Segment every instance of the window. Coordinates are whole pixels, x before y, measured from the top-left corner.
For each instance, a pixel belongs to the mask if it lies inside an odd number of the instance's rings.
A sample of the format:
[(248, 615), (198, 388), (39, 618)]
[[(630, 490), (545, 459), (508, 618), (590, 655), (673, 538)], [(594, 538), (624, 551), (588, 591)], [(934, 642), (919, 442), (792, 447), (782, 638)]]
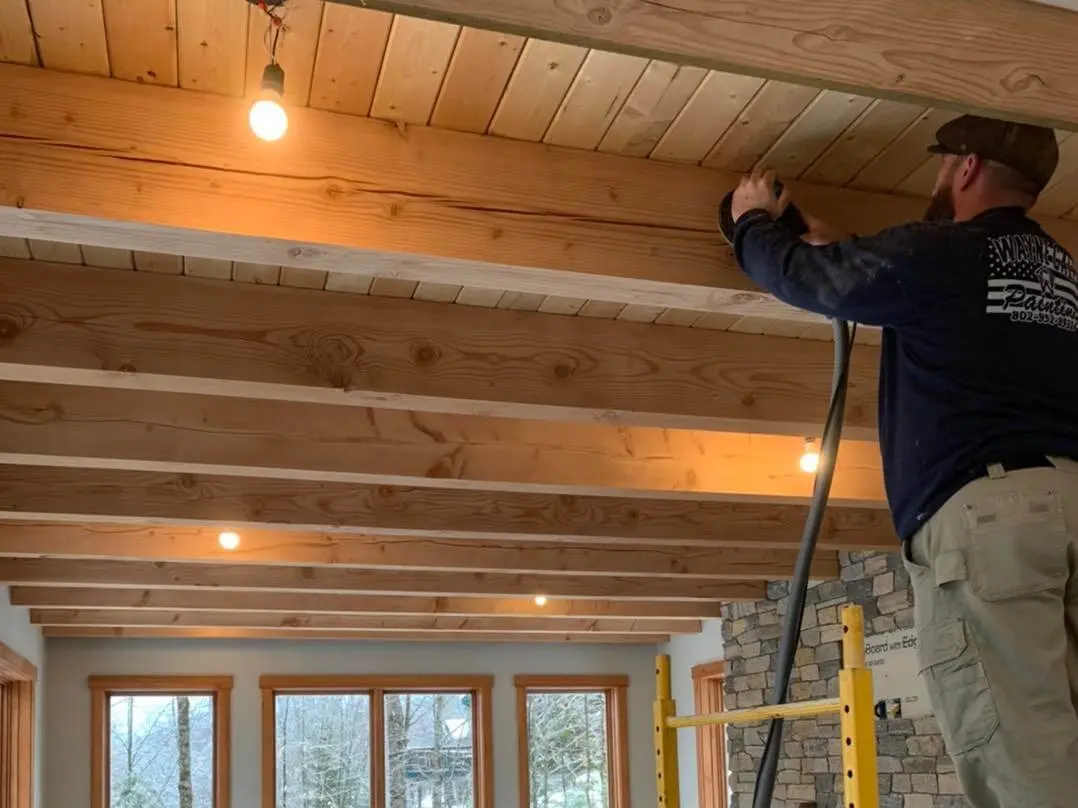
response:
[(37, 671), (33, 665), (4, 645), (0, 643), (0, 806), (7, 808), (31, 808), (33, 800), (34, 702)]
[[(724, 728), (715, 725), (697, 728), (697, 758), (699, 801), (700, 808), (727, 808), (730, 801), (727, 786), (727, 766)], [(692, 670), (696, 714), (719, 712), (724, 709), (723, 691), (725, 680), (724, 663), (720, 661), (695, 666)]]
[(98, 677), (90, 677), (92, 712), (91, 808), (229, 808), (229, 774), (231, 677), (140, 676)]
[(261, 679), (263, 698), (263, 808), (492, 808), (493, 796), (490, 697), (493, 681), (489, 676), (292, 677), (266, 676)]
[(628, 679), (623, 676), (521, 676), (516, 677), (518, 708), (520, 804), (525, 808), (628, 808), (627, 711), (626, 698)]

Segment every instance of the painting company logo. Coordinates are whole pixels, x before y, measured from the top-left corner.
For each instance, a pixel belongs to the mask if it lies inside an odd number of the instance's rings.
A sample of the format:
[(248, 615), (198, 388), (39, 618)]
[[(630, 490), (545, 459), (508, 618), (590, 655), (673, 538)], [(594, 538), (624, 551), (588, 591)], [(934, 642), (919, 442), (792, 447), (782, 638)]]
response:
[(987, 313), (1008, 316), (1012, 321), (1044, 324), (1070, 331), (1078, 331), (1078, 280), (1072, 259), (1067, 252), (1049, 239), (1039, 235), (1023, 234), (996, 237), (989, 240), (990, 265), (988, 278)]

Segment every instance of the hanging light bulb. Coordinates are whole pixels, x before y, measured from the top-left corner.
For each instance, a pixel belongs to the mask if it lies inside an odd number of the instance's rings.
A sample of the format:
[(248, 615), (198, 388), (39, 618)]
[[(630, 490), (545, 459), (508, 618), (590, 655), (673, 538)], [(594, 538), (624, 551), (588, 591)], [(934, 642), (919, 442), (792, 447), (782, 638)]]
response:
[(547, 602), (546, 596), (542, 595), (537, 595), (534, 600), (535, 600), (535, 604), (539, 607), (543, 607)]
[(803, 453), (800, 459), (800, 466), (801, 470), (807, 473), (814, 473), (818, 470), (820, 459), (819, 452), (814, 438), (806, 438)]
[(266, 65), (262, 75), (260, 96), (251, 107), (249, 115), (249, 124), (255, 135), (265, 141), (277, 141), (286, 133), (288, 126), (287, 114), (281, 103), (284, 86), (284, 71), (275, 61)]

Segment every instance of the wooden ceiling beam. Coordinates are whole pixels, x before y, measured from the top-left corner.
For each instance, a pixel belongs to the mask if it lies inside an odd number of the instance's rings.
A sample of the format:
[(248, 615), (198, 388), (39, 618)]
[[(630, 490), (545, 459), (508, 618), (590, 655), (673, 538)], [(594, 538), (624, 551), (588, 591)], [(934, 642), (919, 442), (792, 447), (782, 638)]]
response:
[(409, 632), (375, 631), (215, 628), (53, 626), (52, 626), (44, 626), (41, 634), (48, 639), (64, 639), (155, 638), (196, 640), (264, 640), (268, 639), (352, 641), (357, 640), (421, 642), (494, 643), (509, 643), (607, 644), (624, 645), (629, 644), (656, 645), (669, 641), (670, 635), (581, 633), (569, 634), (532, 634), (517, 632), (498, 633), (494, 632), (413, 631)]
[(538, 0), (336, 0), (348, 4), (374, 8), (733, 72), (781, 79), (861, 93), (1027, 119), (1073, 128), (1078, 127), (1078, 72), (1073, 59), (1073, 43), (1078, 40), (1078, 15), (1062, 9), (1014, 0), (873, 0), (852, 6), (846, 2), (791, 3), (784, 0), (757, 0), (749, 5), (737, 0), (682, 0), (676, 3)]
[[(806, 506), (693, 499), (624, 498), (429, 489), (221, 476), (22, 466), (0, 466), (0, 518), (12, 521), (162, 523), (203, 524), (218, 530), (261, 527), (448, 538), (560, 539), (785, 548), (799, 547)], [(833, 508), (825, 515), (819, 545), (822, 550), (894, 549), (896, 541), (887, 511), (881, 508)]]
[(498, 597), (534, 597), (540, 594), (553, 598), (616, 600), (748, 600), (762, 598), (765, 586), (762, 582), (722, 581), (694, 578), (584, 576), (490, 573), (365, 570), (335, 567), (302, 567), (96, 560), (0, 558), (0, 582), (8, 584), (92, 587), (121, 587), (189, 589), (289, 590), (294, 592), (385, 593), (426, 596), (460, 595)]
[[(709, 169), (389, 123), (304, 108), (289, 109), (289, 137), (275, 143), (259, 142), (247, 126), (247, 100), (11, 65), (0, 68), (0, 235), (468, 286), (735, 314), (820, 320), (764, 296), (738, 268), (716, 228), (716, 206), (738, 176)], [(795, 184), (796, 200), (808, 210), (852, 232), (867, 232), (922, 216), (924, 202), (890, 195)], [(1078, 223), (1053, 222), (1051, 231), (1078, 253)], [(1037, 94), (1028, 88), (1023, 78), (1021, 97)]]
[[(34, 382), (510, 417), (810, 434), (826, 419), (834, 353), (827, 343), (501, 310), (477, 310), (459, 305), (343, 295), (187, 278), (0, 259), (0, 379)], [(852, 367), (847, 412), (848, 436), (874, 438), (877, 350), (863, 345)]]
[[(580, 423), (528, 421), (290, 402), (11, 382), (0, 385), (0, 463), (240, 476), (497, 491), (610, 495), (714, 495), (733, 499), (757, 497), (778, 502), (803, 502), (812, 496), (813, 477), (797, 467), (803, 448), (803, 437)], [(884, 503), (878, 444), (851, 440), (842, 443), (831, 492), (832, 505)]]
[(702, 629), (699, 621), (654, 619), (505, 617), (385, 617), (324, 614), (190, 611), (192, 612), (99, 610), (31, 609), (29, 615), (33, 625), (101, 626), (124, 627), (151, 626), (259, 628), (300, 630), (439, 631), (551, 633), (657, 634), (697, 633)]
[[(326, 533), (243, 530), (239, 548), (225, 551), (218, 542), (218, 530), (196, 527), (65, 524), (0, 524), (0, 556), (196, 562), (336, 566), (375, 569), (586, 575), (695, 577), (725, 580), (768, 580), (791, 577), (798, 551), (792, 550), (602, 543), (555, 542), (399, 537), (373, 537)], [(815, 579), (838, 577), (837, 553), (824, 551), (813, 561), (811, 573)]]
[(86, 588), (35, 586), (13, 586), (9, 591), (11, 605), (25, 607), (98, 610), (109, 609), (125, 610), (138, 609), (174, 611), (293, 612), (308, 614), (432, 615), (456, 617), (635, 618), (657, 618), (687, 620), (715, 619), (721, 617), (721, 604), (716, 601), (659, 601), (576, 599), (551, 598), (541, 607), (530, 597), (504, 598), (468, 597), (431, 597), (399, 595), (366, 595), (276, 591), (269, 598), (264, 592), (231, 590), (189, 589)]

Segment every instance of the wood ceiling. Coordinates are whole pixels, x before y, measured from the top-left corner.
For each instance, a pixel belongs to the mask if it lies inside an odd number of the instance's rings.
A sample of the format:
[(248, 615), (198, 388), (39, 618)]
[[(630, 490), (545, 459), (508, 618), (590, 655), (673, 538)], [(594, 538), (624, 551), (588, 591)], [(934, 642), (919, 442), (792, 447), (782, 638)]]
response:
[[(723, 72), (689, 35), (672, 52), (635, 41), (654, 21), (619, 25), (622, 7), (579, 23), (543, 12), (549, 0), (465, 4), (518, 36), (317, 0), (290, 0), (282, 51), (291, 130), (279, 144), (255, 142), (245, 124), (246, 103), (266, 60), (261, 16), (243, 0), (0, 0), (0, 96), (0, 579), (50, 636), (304, 637), (650, 643), (699, 629), (724, 600), (755, 598), (791, 570), (812, 480), (796, 468), (804, 439), (823, 422), (831, 365), (830, 325), (777, 303), (748, 283), (715, 233), (714, 206), (738, 174), (760, 162), (778, 169), (809, 208), (861, 232), (918, 216), (935, 173), (924, 149), (944, 113), (931, 99), (1045, 118), (1037, 94), (957, 100), (932, 59), (907, 74), (912, 99), (876, 100), (875, 73), (823, 81), (811, 54), (782, 68), (843, 89), (821, 89)], [(814, 576), (837, 575), (837, 551), (893, 547), (874, 442), (876, 348), (857, 348), (845, 441)], [(1037, 210), (1063, 242), (1078, 245), (1078, 140), (1059, 128), (1063, 162)], [(452, 0), (388, 3), (417, 13), (453, 17)], [(216, 540), (224, 528), (241, 533), (240, 548), (226, 552)], [(1078, 125), (1061, 94), (1054, 125)], [(724, 56), (750, 64), (754, 53), (733, 48)], [(986, 20), (1008, 1), (992, 0)]]

